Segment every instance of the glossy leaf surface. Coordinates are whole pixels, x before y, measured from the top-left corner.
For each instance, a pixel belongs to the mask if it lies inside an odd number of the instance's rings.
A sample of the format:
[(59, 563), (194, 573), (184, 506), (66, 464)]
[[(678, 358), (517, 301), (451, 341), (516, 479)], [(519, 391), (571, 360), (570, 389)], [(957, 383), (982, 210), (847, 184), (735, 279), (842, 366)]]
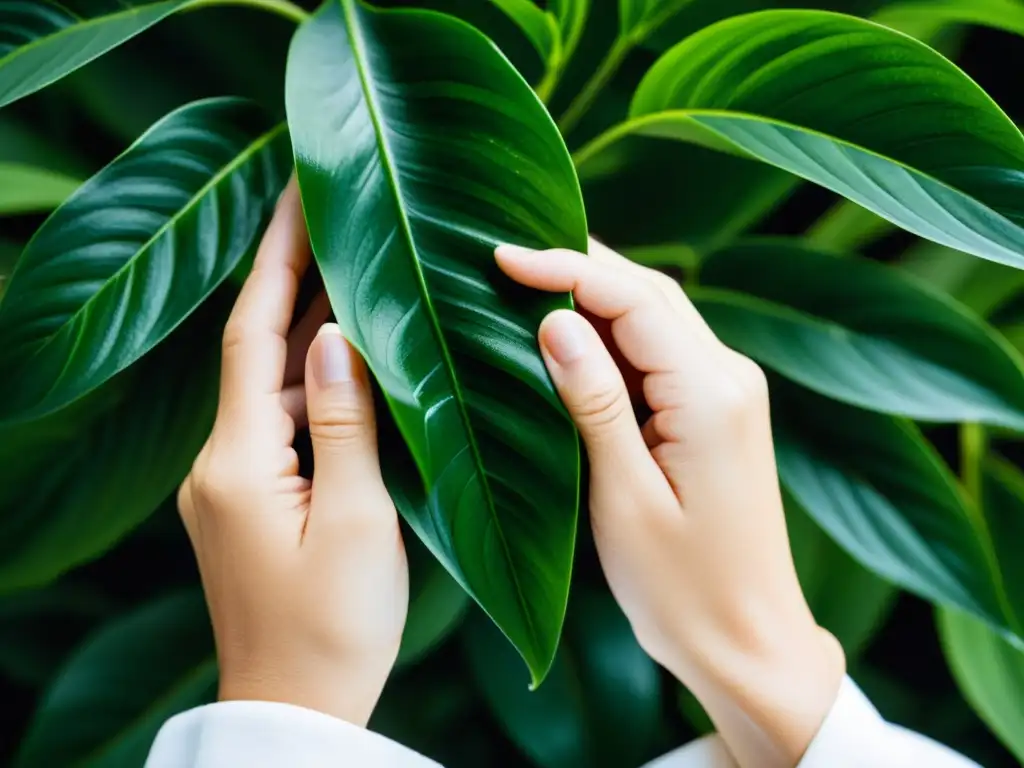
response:
[(146, 519), (182, 482), (210, 431), (217, 403), (220, 337), (234, 294), (218, 292), (165, 341), (138, 363), (71, 406), (39, 420), (0, 426), (0, 593), (45, 584), (67, 570), (100, 555)]
[(0, 9), (0, 107), (51, 84), (145, 30), (185, 5), (188, 0), (65, 0), (58, 2), (51, 0), (5, 0)]
[(1017, 353), (986, 324), (952, 299), (892, 268), (856, 258), (843, 258), (807, 247), (800, 240), (778, 239), (753, 240), (719, 251), (705, 260), (700, 272), (701, 289), (693, 292), (693, 300), (723, 342), (804, 386), (832, 398), (872, 410), (929, 421), (972, 421), (1024, 428), (1024, 368)]
[(777, 382), (772, 390), (776, 454), (781, 479), (788, 492), (843, 549), (874, 573), (931, 601), (959, 608), (1008, 629), (1019, 631), (1019, 620), (996, 570), (996, 557), (977, 510), (965, 500), (952, 475), (911, 422), (862, 411)]
[(948, 609), (940, 609), (937, 614), (937, 623), (946, 659), (962, 693), (978, 714), (1018, 760), (1024, 761), (1024, 645), (1015, 644), (974, 617)]
[(6, 396), (0, 415), (23, 422), (56, 411), (96, 388), (140, 358), (182, 322), (255, 246), (289, 171), (288, 142), (284, 124), (270, 121), (256, 105), (239, 99), (212, 99), (184, 106), (155, 125), (132, 147), (86, 183), (47, 220), (26, 247), (10, 279), (0, 311), (0, 354), (22, 373), (0, 385)]
[(498, 632), (478, 615), (467, 620), (463, 646), (474, 677), (498, 722), (514, 742), (540, 768), (572, 768), (585, 765), (600, 768), (625, 768), (642, 764), (650, 755), (659, 733), (661, 686), (657, 665), (640, 648), (625, 617), (609, 594), (585, 592), (574, 596), (567, 620), (565, 638), (545, 686), (530, 693), (528, 678)]
[(750, 14), (722, 21), (693, 35), (665, 54), (644, 78), (634, 97), (630, 119), (577, 152), (577, 163), (591, 162), (626, 135), (637, 134), (693, 142), (774, 165), (833, 190), (917, 235), (993, 261), (1024, 267), (1024, 217), (1018, 204), (1024, 181), (1024, 136), (988, 96), (953, 64), (922, 43), (868, 21), (826, 12), (779, 10)]
[(215, 697), (217, 670), (209, 621), (202, 594), (189, 593), (164, 597), (106, 625), (74, 653), (43, 698), (14, 764), (18, 768), (49, 768), (53, 766), (88, 765), (94, 768), (137, 768), (143, 764), (159, 728), (172, 715), (210, 701)]
[(539, 682), (553, 659), (564, 614), (574, 547), (579, 470), (577, 436), (548, 378), (537, 347), (536, 332), (542, 318), (553, 309), (571, 306), (568, 296), (542, 295), (513, 286), (496, 268), (492, 249), (501, 242), (587, 249), (587, 229), (576, 176), (557, 130), (526, 83), (488, 40), (464, 23), (440, 14), (408, 10), (379, 11), (350, 0), (331, 0), (300, 30), (293, 43), (288, 68), (287, 103), (300, 186), (314, 252), (340, 326), (370, 364), (418, 469), (399, 478), (413, 505), (406, 513), (411, 526), (516, 645)]
[(5, 215), (49, 211), (61, 204), (81, 184), (80, 180), (47, 169), (21, 164), (0, 162), (0, 216)]
[(543, 10), (532, 0), (490, 0), (517, 24), (545, 63), (549, 64), (558, 55), (561, 44), (559, 27), (555, 17)]

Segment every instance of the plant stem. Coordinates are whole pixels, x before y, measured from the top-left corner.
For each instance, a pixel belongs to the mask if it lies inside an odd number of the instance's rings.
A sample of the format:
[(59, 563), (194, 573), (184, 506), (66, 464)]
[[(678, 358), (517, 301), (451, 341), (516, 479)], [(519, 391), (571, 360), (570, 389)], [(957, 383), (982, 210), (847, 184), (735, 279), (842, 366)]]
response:
[(982, 501), (982, 464), (987, 448), (987, 438), (984, 428), (978, 424), (962, 424), (960, 431), (961, 453), (961, 479), (969, 497), (976, 504), (980, 505)]
[(559, 121), (558, 125), (564, 137), (572, 130), (591, 107), (603, 88), (616, 73), (623, 62), (635, 45), (634, 39), (619, 36), (615, 41), (608, 53), (592, 76), (566, 110)]
[(309, 19), (310, 14), (289, 0), (194, 0), (184, 6), (183, 10), (194, 10), (207, 7), (224, 6), (245, 6), (260, 9), (275, 14), (299, 24)]

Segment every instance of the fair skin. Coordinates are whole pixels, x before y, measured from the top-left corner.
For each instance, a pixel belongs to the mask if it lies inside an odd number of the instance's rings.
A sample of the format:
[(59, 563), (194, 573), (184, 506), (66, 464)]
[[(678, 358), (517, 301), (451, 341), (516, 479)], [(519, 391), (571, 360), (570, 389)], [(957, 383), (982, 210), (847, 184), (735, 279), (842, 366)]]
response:
[[(568, 251), (533, 252), (511, 247), (498, 248), (497, 263), (510, 279), (541, 291), (572, 292), (580, 312), (557, 311), (539, 329), (540, 348), (555, 385), (580, 431), (591, 464), (590, 517), (603, 570), (641, 645), (701, 700), (735, 759), (743, 768), (785, 768), (797, 765), (835, 700), (846, 666), (836, 639), (816, 625), (800, 589), (791, 558), (776, 474), (765, 380), (757, 365), (721, 344), (675, 282), (592, 243), (590, 258)], [(215, 428), (178, 495), (181, 514), (195, 548), (217, 640), (221, 699), (279, 701), (313, 709), (365, 726), (397, 656), (408, 600), (408, 575), (397, 514), (380, 477), (368, 373), (362, 360), (332, 324), (321, 326), (329, 309), (321, 298), (293, 328), (292, 318), (298, 284), (311, 259), (297, 193), (293, 184), (284, 194), (225, 332), (221, 398)], [(316, 466), (312, 483), (300, 477), (293, 441), (296, 430), (309, 424)], [(641, 397), (652, 415), (641, 425), (633, 413)]]

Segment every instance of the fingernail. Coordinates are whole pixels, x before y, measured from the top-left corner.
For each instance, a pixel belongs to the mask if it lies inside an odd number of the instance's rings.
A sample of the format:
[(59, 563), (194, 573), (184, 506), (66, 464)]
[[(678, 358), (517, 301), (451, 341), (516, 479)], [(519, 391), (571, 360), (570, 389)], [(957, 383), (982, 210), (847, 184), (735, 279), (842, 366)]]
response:
[(535, 249), (509, 244), (501, 244), (496, 249), (496, 255), (502, 258), (510, 258), (514, 259), (520, 257), (527, 256), (536, 253)]
[(314, 357), (313, 373), (319, 386), (327, 386), (343, 382), (347, 382), (353, 380), (353, 370), (351, 353), (346, 343), (337, 324), (329, 323), (322, 326), (318, 334), (317, 353)]
[(585, 329), (581, 326), (586, 321), (568, 310), (555, 312), (547, 321), (543, 340), (544, 346), (558, 364), (564, 366), (572, 363), (583, 357), (587, 349), (588, 341)]

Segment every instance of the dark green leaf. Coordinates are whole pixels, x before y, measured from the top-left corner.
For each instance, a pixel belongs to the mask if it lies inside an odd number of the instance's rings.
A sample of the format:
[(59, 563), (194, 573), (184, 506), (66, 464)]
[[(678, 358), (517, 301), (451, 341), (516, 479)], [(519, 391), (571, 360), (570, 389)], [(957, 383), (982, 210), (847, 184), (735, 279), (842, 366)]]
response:
[(803, 591), (818, 623), (833, 634), (843, 646), (849, 666), (855, 665), (861, 653), (882, 625), (894, 606), (899, 591), (861, 566), (831, 540), (792, 497), (786, 496), (787, 525), (794, 561)]
[(1021, 620), (1010, 603), (980, 511), (966, 501), (954, 478), (911, 422), (858, 410), (776, 381), (772, 391), (777, 463), (783, 486), (809, 514), (853, 558), (883, 578), (929, 600), (961, 609), (1019, 633)]
[(621, 35), (638, 43), (646, 39), (663, 24), (690, 4), (693, 0), (619, 0), (620, 14)]
[(781, 238), (749, 241), (717, 252), (706, 260), (700, 271), (701, 290), (691, 291), (694, 301), (717, 335), (727, 344), (806, 387), (838, 400), (873, 410), (927, 421), (973, 421), (1024, 429), (1024, 365), (1016, 352), (990, 327), (952, 299), (897, 270), (858, 258), (843, 258), (807, 247), (802, 241)]
[(657, 665), (638, 646), (629, 623), (610, 595), (587, 592), (574, 595), (566, 626), (566, 636), (545, 685), (534, 693), (529, 690), (529, 680), (498, 632), (478, 615), (467, 620), (464, 647), (474, 677), (500, 724), (512, 739), (540, 768), (577, 768), (584, 765), (599, 768), (631, 768), (649, 758), (660, 728), (661, 687)]
[(170, 716), (213, 699), (217, 674), (212, 635), (202, 594), (190, 592), (160, 599), (103, 627), (74, 654), (43, 698), (15, 761), (16, 768), (52, 768), (56, 766), (102, 768), (137, 768), (142, 765), (158, 730)]
[(560, 54), (561, 43), (559, 26), (555, 16), (541, 9), (533, 0), (491, 0), (491, 2), (509, 16), (521, 29), (547, 66)]
[(469, 597), (443, 566), (416, 540), (406, 536), (405, 541), (410, 571), (410, 589), (409, 608), (397, 663), (398, 668), (417, 663), (458, 627), (469, 605)]
[(5, 0), (0, 10), (0, 107), (47, 86), (145, 30), (185, 5), (189, 0), (37, 0)]
[(136, 361), (180, 324), (225, 278), (244, 254), (254, 247), (288, 174), (288, 142), (284, 124), (271, 122), (255, 104), (237, 99), (214, 99), (189, 104), (160, 121), (133, 146), (84, 185), (53, 214), (30, 241), (15, 268), (0, 308), (0, 349), (8, 365), (17, 366), (20, 375), (0, 384), (6, 396), (0, 415), (22, 422), (51, 413), (78, 399)]
[(947, 661), (961, 691), (978, 714), (1019, 760), (1024, 761), (1024, 646), (998, 633), (981, 621), (969, 615), (948, 609), (940, 609), (937, 613), (937, 623)]
[(411, 526), (516, 645), (539, 683), (554, 657), (567, 598), (576, 526), (579, 467), (577, 437), (545, 370), (535, 339), (539, 322), (553, 309), (570, 306), (569, 296), (542, 295), (513, 285), (495, 267), (492, 250), (499, 242), (587, 249), (587, 229), (576, 177), (559, 134), (534, 93), (488, 40), (463, 22), (436, 13), (408, 10), (379, 11), (351, 0), (332, 0), (296, 34), (289, 60), (287, 99), (297, 171), (314, 252), (340, 326), (369, 362), (420, 471), (406, 474), (404, 484), (415, 505), (406, 512)]
[(1018, 204), (1024, 184), (1024, 136), (984, 92), (949, 61), (919, 41), (870, 22), (824, 11), (767, 11), (729, 19), (702, 30), (666, 53), (645, 77), (634, 97), (630, 120), (594, 140), (575, 155), (580, 165), (597, 161), (624, 136), (639, 134), (693, 142), (774, 165), (837, 192), (915, 234), (993, 261), (1024, 267), (1024, 212)]
[(80, 180), (42, 168), (13, 163), (0, 163), (0, 215), (5, 215), (48, 211), (60, 205), (81, 184)]
[(182, 481), (210, 431), (217, 402), (220, 333), (234, 296), (215, 294), (180, 328), (141, 361), (77, 403), (40, 420), (0, 428), (0, 593), (45, 584), (69, 568), (97, 557), (147, 518)]

